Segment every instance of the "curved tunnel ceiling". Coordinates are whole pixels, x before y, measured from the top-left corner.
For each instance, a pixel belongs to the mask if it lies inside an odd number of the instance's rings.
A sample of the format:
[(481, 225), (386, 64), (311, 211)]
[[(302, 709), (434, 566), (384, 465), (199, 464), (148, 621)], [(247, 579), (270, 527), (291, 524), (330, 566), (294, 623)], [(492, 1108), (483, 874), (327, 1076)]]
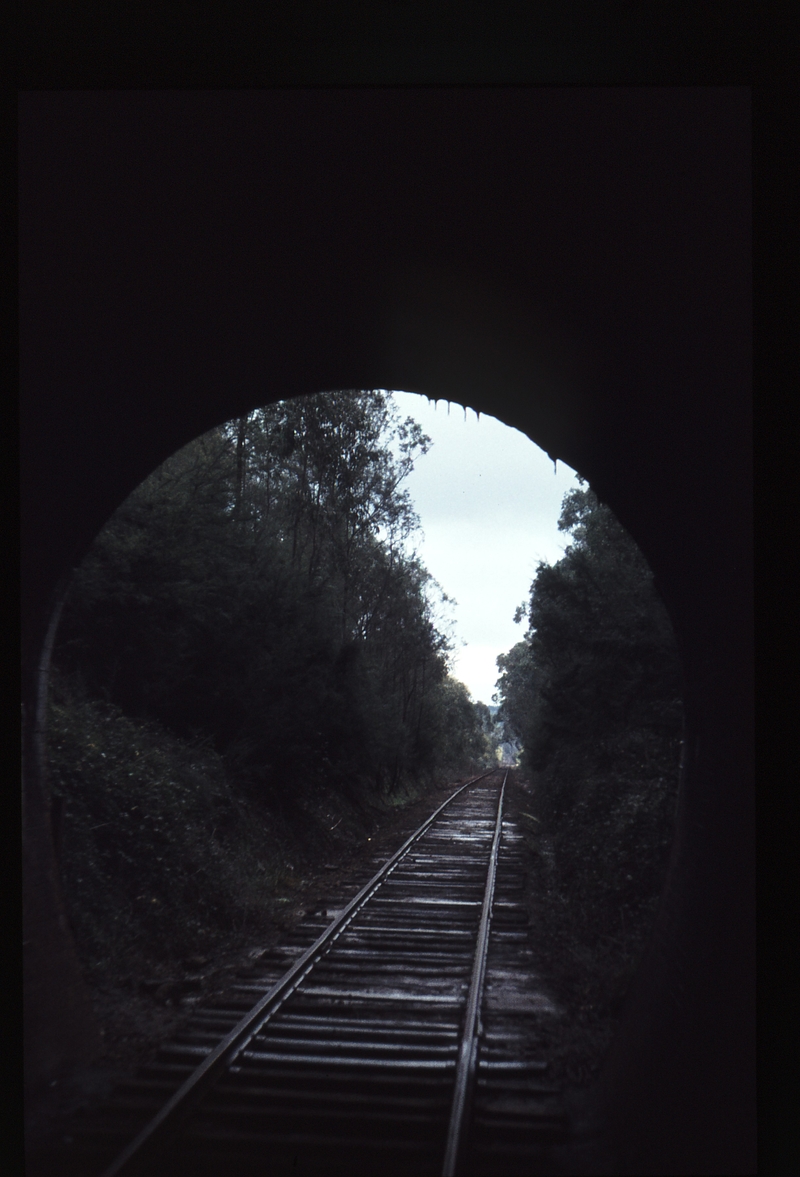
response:
[[(611, 1113), (630, 1159), (623, 1172), (749, 1171), (754, 1129), (751, 436), (750, 93), (745, 87), (28, 92), (20, 96), (20, 322), (22, 393), (23, 627), (27, 699), (36, 700), (35, 672), (58, 578), (77, 561), (121, 499), (169, 455), (205, 430), (269, 400), (339, 388), (401, 388), (465, 402), (519, 429), (586, 477), (642, 548), (671, 613), (687, 673), (687, 758), (672, 866), (653, 947), (607, 1068)], [(50, 990), (54, 1011), (63, 1008), (63, 984)], [(53, 1024), (44, 1017), (41, 1040), (49, 1051)]]
[(269, 400), (337, 387), (393, 387), (449, 398), (500, 418), (585, 475), (639, 542), (669, 598), (687, 572), (686, 560), (727, 559), (749, 510), (748, 190), (747, 97), (742, 90), (485, 90), (34, 93), (21, 101), (21, 308), (25, 567), (32, 584), (52, 584), (60, 569), (76, 560), (120, 500), (169, 454), (213, 425)]

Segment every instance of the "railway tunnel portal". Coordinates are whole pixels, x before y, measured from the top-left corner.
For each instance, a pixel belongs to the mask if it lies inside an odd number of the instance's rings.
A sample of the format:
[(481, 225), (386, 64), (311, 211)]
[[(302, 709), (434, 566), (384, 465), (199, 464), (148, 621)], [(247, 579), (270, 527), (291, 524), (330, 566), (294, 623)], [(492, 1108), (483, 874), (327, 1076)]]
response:
[[(59, 899), (40, 770), (42, 695), (53, 625), (68, 576), (112, 511), (163, 459), (200, 433), (266, 402), (334, 387), (401, 388), (462, 403), (510, 424), (583, 475), (642, 547), (672, 618), (684, 665), (688, 735), (673, 856), (654, 939), (600, 1085), (619, 1172), (748, 1172), (754, 1148), (753, 786), (752, 782), (747, 102), (743, 93), (710, 91), (704, 94), (512, 93), (487, 98), (411, 95), (380, 101), (368, 95), (29, 95), (22, 109), (23, 617), (27, 1035), (29, 1081), (40, 1084), (86, 1049), (91, 1032)], [(383, 171), (367, 200), (364, 142), (380, 144)], [(413, 185), (421, 170), (430, 180), (423, 198)]]

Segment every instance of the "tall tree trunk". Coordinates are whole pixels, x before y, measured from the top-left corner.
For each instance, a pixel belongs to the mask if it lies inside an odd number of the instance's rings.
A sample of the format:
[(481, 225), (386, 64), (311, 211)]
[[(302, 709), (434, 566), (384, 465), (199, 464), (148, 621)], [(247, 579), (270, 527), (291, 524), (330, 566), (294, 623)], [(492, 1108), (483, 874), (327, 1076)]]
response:
[(234, 516), (237, 521), (241, 521), (243, 517), (244, 505), (246, 450), (247, 417), (239, 419), (237, 423), (236, 462), (236, 475)]
[(320, 509), (320, 500), (321, 490), (318, 482), (315, 492), (312, 507), (311, 538), (311, 552), (309, 560), (308, 573), (308, 580), (311, 584), (318, 562), (318, 524)]
[(423, 657), (421, 668), (421, 687), (418, 708), (418, 712), (416, 730), (416, 744), (419, 748), (421, 725), (425, 694), (425, 671), (426, 661)]
[(296, 567), (299, 556), (299, 543), (300, 523), (307, 489), (308, 451), (304, 449), (299, 491), (297, 498), (297, 505), (293, 525), (292, 560), (292, 566)]

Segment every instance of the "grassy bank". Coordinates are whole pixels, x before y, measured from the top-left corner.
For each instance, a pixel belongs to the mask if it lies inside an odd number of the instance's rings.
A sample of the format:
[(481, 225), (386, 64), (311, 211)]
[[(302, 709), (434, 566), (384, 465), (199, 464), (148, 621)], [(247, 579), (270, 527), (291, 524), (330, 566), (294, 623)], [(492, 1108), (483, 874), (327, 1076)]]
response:
[(88, 980), (121, 976), (203, 954), (278, 920), (297, 899), (307, 876), (324, 864), (338, 862), (364, 843), (385, 816), (418, 799), (422, 785), (404, 781), (389, 796), (353, 779), (347, 792), (327, 787), (323, 781), (295, 782), (258, 799), (206, 740), (180, 740), (156, 723), (130, 719), (115, 706), (89, 697), (76, 679), (53, 675), (48, 740), (54, 833), (68, 915)]
[(560, 795), (553, 780), (541, 773), (518, 773), (516, 813), (525, 844), (528, 875), (526, 890), (535, 940), (538, 965), (560, 1004), (569, 1011), (569, 1019), (545, 1042), (553, 1070), (567, 1086), (584, 1087), (596, 1078), (622, 1012), (629, 988), (646, 950), (654, 923), (671, 844), (677, 788), (677, 772), (650, 775), (618, 762), (616, 772), (586, 776), (580, 798), (553, 807), (552, 801)]

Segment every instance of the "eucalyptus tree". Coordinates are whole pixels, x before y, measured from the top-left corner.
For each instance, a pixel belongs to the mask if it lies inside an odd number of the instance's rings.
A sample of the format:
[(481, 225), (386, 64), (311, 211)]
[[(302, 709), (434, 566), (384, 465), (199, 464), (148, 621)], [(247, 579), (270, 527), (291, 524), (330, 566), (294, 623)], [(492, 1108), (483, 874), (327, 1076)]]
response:
[(636, 544), (591, 489), (583, 485), (565, 495), (558, 527), (572, 538), (562, 558), (552, 565), (539, 563), (527, 610), (528, 630), (523, 640), (498, 659), (500, 714), (523, 742), (523, 766), (534, 776), (541, 832), (552, 840), (557, 876), (581, 911), (587, 929), (616, 931), (628, 903), (628, 926), (654, 905), (663, 876), (673, 822), (682, 726), (681, 679), (677, 649), (667, 613), (655, 589), (651, 572)]
[(209, 432), (168, 460), (129, 497), (102, 532), (77, 575), (66, 607), (57, 655), (62, 665), (82, 673), (90, 689), (136, 714), (153, 715), (178, 733), (207, 732), (238, 774), (263, 792), (298, 773), (324, 772), (340, 779), (360, 775), (389, 784), (411, 769), (428, 771), (445, 762), (452, 741), (431, 738), (444, 705), (440, 687), (447, 677), (449, 642), (435, 620), (437, 587), (410, 548), (418, 520), (402, 481), (431, 442), (412, 419), (401, 420), (389, 393), (369, 390), (332, 392), (273, 404)]

